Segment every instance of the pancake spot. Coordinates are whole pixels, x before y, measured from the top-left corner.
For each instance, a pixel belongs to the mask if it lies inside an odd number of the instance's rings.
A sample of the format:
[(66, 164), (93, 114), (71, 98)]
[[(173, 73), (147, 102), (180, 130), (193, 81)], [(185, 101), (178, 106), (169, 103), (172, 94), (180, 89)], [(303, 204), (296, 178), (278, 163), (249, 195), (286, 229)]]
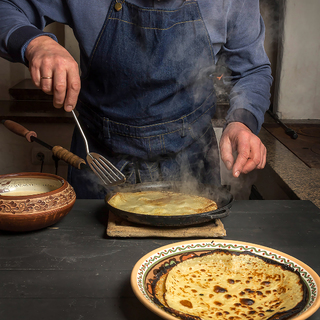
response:
[(190, 308), (194, 308), (193, 307), (192, 303), (188, 300), (182, 300), (181, 299), (180, 304), (186, 307), (192, 309)]
[(278, 289), (278, 293), (281, 294), (286, 293), (287, 289), (285, 287), (281, 287)]
[(255, 302), (254, 300), (250, 299), (242, 298), (241, 300), (240, 298), (240, 303), (244, 305), (248, 305), (249, 306), (254, 304)]
[(256, 292), (248, 288), (246, 288), (245, 291), (250, 294), (250, 293), (254, 293)]
[(215, 287), (214, 285), (214, 292), (219, 293), (224, 293), (228, 291), (226, 289), (216, 285)]

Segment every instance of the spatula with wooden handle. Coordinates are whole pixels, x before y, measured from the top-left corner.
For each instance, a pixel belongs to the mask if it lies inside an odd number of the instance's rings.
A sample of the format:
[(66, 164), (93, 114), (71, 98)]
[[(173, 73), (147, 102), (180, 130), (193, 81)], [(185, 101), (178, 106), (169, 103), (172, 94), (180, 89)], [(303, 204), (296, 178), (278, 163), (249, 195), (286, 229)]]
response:
[(25, 137), (28, 142), (36, 142), (47, 148), (52, 151), (53, 155), (57, 158), (62, 160), (69, 164), (78, 169), (83, 169), (87, 166), (85, 160), (72, 153), (66, 149), (60, 146), (52, 146), (48, 144), (37, 138), (36, 132), (30, 131), (23, 126), (16, 122), (9, 120), (2, 120), (3, 125), (12, 132), (20, 136)]

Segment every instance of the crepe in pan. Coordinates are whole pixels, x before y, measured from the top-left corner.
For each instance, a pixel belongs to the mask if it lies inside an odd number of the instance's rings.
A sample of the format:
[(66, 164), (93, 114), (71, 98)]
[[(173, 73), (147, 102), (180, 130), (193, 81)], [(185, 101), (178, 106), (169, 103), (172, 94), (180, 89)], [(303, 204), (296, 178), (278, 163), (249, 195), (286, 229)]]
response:
[(117, 192), (108, 202), (108, 204), (115, 208), (128, 212), (149, 215), (159, 215), (163, 216), (170, 215), (187, 215), (213, 211), (217, 209), (217, 205), (214, 201), (204, 197), (187, 194), (168, 191), (149, 191), (131, 192)]

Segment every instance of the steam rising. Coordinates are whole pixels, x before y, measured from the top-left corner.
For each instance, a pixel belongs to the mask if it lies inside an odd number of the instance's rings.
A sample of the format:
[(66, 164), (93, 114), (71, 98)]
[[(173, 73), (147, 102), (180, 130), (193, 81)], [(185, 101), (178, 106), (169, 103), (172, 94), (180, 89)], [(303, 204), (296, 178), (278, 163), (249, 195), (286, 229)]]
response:
[[(179, 79), (177, 79), (177, 87), (186, 85), (186, 79), (192, 78), (197, 84), (190, 97), (194, 105), (199, 105), (199, 100), (203, 95), (203, 85), (207, 77), (211, 75), (215, 86), (217, 96), (227, 96), (231, 87), (230, 73), (226, 67), (222, 57), (215, 66), (214, 62), (210, 68), (203, 67), (207, 65), (207, 58), (205, 53), (200, 54), (194, 67), (190, 75), (190, 70), (181, 70)], [(234, 178), (231, 171), (226, 170), (225, 166), (220, 159), (219, 151), (214, 149), (209, 149), (207, 142), (204, 140), (200, 142), (203, 147), (202, 151), (206, 155), (207, 159), (213, 163), (220, 164), (222, 172), (222, 179), (221, 184), (231, 186), (231, 192), (238, 199), (248, 199), (251, 186), (256, 178), (256, 173), (251, 173), (247, 175), (242, 175), (238, 178)], [(171, 180), (170, 177), (174, 178), (180, 176), (180, 192), (194, 194), (198, 194), (212, 198), (211, 192), (211, 188), (203, 189), (200, 176), (196, 176), (190, 166), (190, 162), (188, 158), (184, 156), (178, 156), (177, 159), (180, 171), (175, 173), (163, 171), (164, 176), (167, 176), (166, 180)], [(266, 24), (266, 50), (268, 55), (274, 55), (274, 52), (268, 52), (267, 48), (277, 42), (279, 31), (279, 1), (260, 0), (262, 14)], [(180, 60), (184, 59), (189, 50), (192, 50), (192, 44), (187, 42), (174, 47), (174, 49), (169, 47), (164, 53), (163, 59), (179, 64)], [(107, 188), (97, 176), (92, 171), (86, 171), (78, 173), (83, 175), (87, 181), (91, 192), (100, 197), (112, 188)], [(210, 176), (220, 175), (218, 168), (205, 168), (203, 161), (198, 160), (199, 173), (207, 171), (208, 178)], [(161, 61), (156, 60), (158, 56), (151, 57), (149, 62), (150, 70), (154, 70), (152, 66), (157, 65), (161, 69)], [(179, 102), (175, 96), (168, 100), (174, 110)], [(149, 75), (153, 80), (157, 78), (157, 74), (155, 71)], [(217, 82), (215, 77), (223, 75), (222, 82)], [(243, 101), (243, 105), (247, 105), (249, 101)], [(218, 141), (221, 140), (218, 133)], [(189, 39), (186, 35), (185, 39)], [(148, 181), (141, 181), (142, 183)], [(144, 113), (148, 116), (147, 112)]]

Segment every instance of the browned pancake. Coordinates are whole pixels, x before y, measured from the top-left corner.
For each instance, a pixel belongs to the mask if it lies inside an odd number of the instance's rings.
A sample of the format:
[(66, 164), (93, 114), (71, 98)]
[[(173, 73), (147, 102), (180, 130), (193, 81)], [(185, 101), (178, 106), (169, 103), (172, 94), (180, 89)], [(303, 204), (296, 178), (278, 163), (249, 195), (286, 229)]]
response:
[(215, 250), (207, 254), (191, 258), (179, 263), (162, 274), (154, 284), (154, 301), (167, 311), (182, 319), (200, 319), (204, 320), (219, 319), (237, 320), (244, 319), (250, 320), (287, 319), (302, 310), (307, 302), (308, 294), (306, 287), (299, 273), (288, 266), (254, 254), (250, 252), (232, 252), (225, 250)]

